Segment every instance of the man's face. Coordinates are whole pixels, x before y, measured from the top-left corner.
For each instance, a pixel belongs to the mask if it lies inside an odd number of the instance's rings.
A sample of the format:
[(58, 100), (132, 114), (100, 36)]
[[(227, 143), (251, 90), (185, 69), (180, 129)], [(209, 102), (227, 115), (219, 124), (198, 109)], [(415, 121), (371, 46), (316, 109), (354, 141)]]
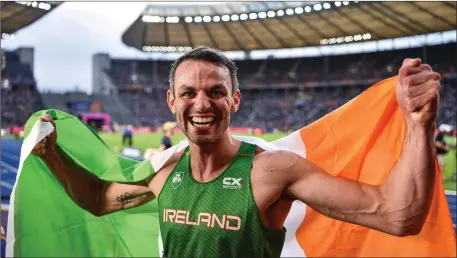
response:
[(240, 94), (239, 89), (232, 95), (232, 87), (230, 74), (228, 68), (218, 66), (209, 62), (188, 60), (181, 63), (177, 68), (175, 73), (174, 94), (169, 90), (167, 94), (167, 101), (171, 111), (176, 116), (177, 122), (180, 128), (190, 141), (198, 145), (213, 143), (219, 139), (226, 131), (230, 122), (230, 112), (237, 112), (240, 100)]

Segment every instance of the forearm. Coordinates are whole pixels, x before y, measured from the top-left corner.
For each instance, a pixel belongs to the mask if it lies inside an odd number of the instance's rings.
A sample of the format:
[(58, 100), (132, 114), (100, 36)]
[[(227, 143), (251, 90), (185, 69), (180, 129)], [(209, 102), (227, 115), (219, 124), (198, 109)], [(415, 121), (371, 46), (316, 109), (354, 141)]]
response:
[(386, 203), (384, 216), (387, 218), (389, 223), (398, 228), (408, 233), (417, 233), (421, 228), (425, 220), (429, 210), (434, 191), (435, 177), (435, 162), (434, 127), (430, 126), (426, 128), (411, 123), (407, 124), (407, 129), (403, 145), (403, 151), (398, 161), (392, 170), (385, 184), (380, 187), (381, 194)]
[(63, 187), (66, 192), (75, 203), (82, 208), (94, 214), (98, 214), (102, 206), (103, 198), (104, 194), (103, 193), (110, 184), (98, 178), (78, 165), (57, 146), (55, 150), (48, 153), (44, 156), (42, 158), (46, 165)]

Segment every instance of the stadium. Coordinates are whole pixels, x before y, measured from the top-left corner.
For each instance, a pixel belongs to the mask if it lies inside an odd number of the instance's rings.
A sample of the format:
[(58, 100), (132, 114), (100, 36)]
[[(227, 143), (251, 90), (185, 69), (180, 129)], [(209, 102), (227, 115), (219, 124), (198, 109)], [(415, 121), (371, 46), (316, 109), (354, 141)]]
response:
[[(189, 3), (162, 5), (148, 3), (136, 19), (125, 25), (123, 33), (119, 37), (124, 45), (142, 54), (143, 58), (120, 58), (113, 52), (96, 52), (91, 57), (91, 92), (76, 90), (64, 92), (41, 91), (36, 79), (35, 47), (25, 46), (15, 49), (2, 49), (1, 92), (1, 198), (2, 208), (1, 225), (5, 230), (12, 191), (16, 182), (26, 121), (38, 110), (56, 109), (73, 115), (92, 128), (109, 147), (119, 155), (140, 161), (147, 159), (160, 151), (164, 131), (172, 131), (171, 141), (174, 145), (186, 138), (175, 125), (176, 120), (165, 101), (169, 83), (170, 65), (182, 54), (199, 46), (208, 46), (222, 51), (236, 64), (242, 100), (238, 112), (231, 114), (230, 129), (234, 135), (259, 137), (267, 141), (277, 140), (315, 122), (354, 99), (373, 85), (397, 74), (405, 58), (419, 57), (441, 75), (441, 85), (439, 113), (436, 123), (436, 134), (443, 134), (449, 149), (444, 156), (444, 186), (454, 228), (457, 224), (456, 171), (457, 57), (456, 40), (456, 2), (368, 2), (362, 1), (312, 2), (237, 2), (198, 4)], [(67, 3), (41, 1), (37, 2), (1, 2), (1, 24), (2, 41), (10, 40), (14, 35), (50, 13), (56, 13)]]

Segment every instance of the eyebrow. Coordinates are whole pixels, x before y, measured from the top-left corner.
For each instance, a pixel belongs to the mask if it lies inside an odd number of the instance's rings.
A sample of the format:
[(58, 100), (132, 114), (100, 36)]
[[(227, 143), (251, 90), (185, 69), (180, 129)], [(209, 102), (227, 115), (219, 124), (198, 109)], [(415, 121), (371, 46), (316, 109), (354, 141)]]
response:
[[(223, 89), (227, 90), (227, 88), (222, 84), (216, 84), (207, 89), (209, 91), (214, 90), (218, 90)], [(195, 91), (195, 87), (187, 85), (183, 85), (177, 90), (180, 91)]]
[(214, 90), (223, 89), (227, 90), (227, 88), (222, 84), (217, 84), (212, 86), (207, 90)]
[(191, 86), (186, 85), (182, 85), (184, 86), (179, 87), (178, 91), (195, 91), (195, 88)]

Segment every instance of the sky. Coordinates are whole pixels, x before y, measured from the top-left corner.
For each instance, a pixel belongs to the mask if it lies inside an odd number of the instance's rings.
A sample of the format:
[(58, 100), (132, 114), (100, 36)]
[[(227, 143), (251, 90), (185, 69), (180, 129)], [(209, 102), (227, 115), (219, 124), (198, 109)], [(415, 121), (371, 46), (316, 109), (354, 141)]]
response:
[(148, 4), (144, 2), (66, 2), (31, 25), (18, 31), (12, 39), (2, 40), (2, 48), (13, 50), (19, 47), (34, 47), (35, 54), (34, 67), (34, 73), (39, 90), (50, 89), (54, 91), (63, 91), (77, 88), (91, 93), (92, 81), (92, 54), (100, 52), (108, 53), (112, 57), (144, 58), (148, 57), (139, 50), (124, 45), (121, 40), (121, 36), (124, 32), (142, 12)]

